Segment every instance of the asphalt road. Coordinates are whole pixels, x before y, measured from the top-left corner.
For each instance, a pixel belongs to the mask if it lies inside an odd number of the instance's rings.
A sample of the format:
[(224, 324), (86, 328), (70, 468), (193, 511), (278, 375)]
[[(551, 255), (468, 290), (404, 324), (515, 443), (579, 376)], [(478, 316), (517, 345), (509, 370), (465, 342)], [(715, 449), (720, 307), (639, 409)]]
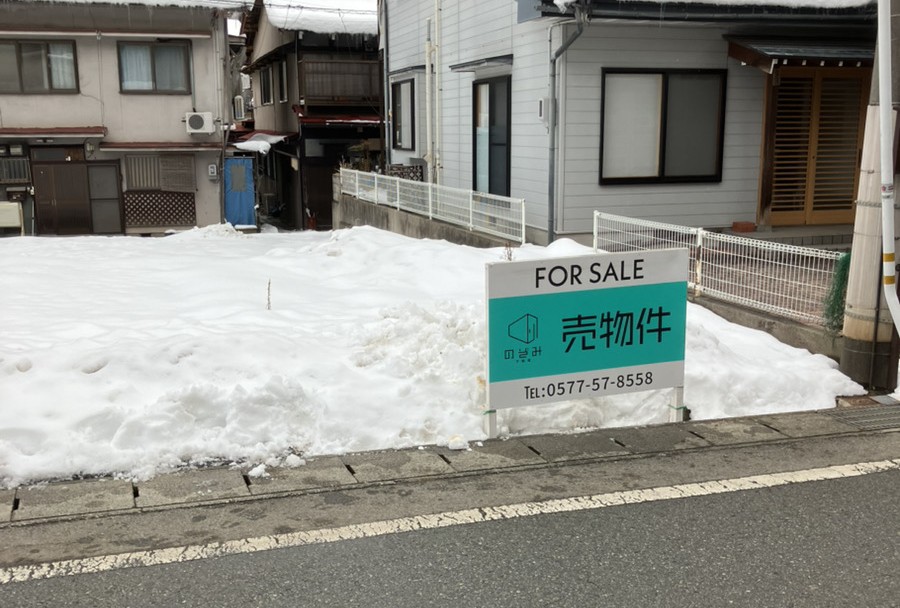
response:
[[(0, 585), (0, 607), (62, 606), (99, 608), (192, 606), (201, 607), (386, 607), (463, 606), (467, 607), (588, 606), (645, 607), (655, 606), (876, 607), (900, 606), (900, 470), (847, 478), (775, 487), (487, 522), (171, 564)], [(833, 460), (844, 445), (836, 440), (793, 445), (793, 454), (821, 452), (821, 458)], [(663, 462), (634, 461), (630, 471), (639, 475), (641, 467), (658, 468)], [(719, 453), (722, 459), (742, 460), (740, 451)], [(871, 436), (873, 446), (885, 437)]]

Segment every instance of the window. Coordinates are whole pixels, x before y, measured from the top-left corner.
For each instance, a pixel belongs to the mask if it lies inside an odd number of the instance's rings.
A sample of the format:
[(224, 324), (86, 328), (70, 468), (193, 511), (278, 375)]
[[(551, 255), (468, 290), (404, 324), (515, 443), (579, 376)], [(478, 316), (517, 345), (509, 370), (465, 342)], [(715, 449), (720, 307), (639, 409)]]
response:
[(194, 160), (193, 155), (183, 154), (169, 154), (165, 155), (130, 155), (125, 157), (125, 175), (128, 191), (156, 191), (179, 192), (192, 192), (196, 191)]
[(283, 61), (279, 63), (278, 98), (279, 102), (286, 102), (287, 100), (288, 77), (287, 66), (287, 62)]
[(632, 70), (604, 69), (603, 77), (602, 124), (600, 184), (664, 182), (721, 182), (726, 72), (722, 70)]
[(190, 84), (189, 45), (187, 41), (159, 43), (119, 43), (119, 67), (121, 91), (131, 93), (190, 93)]
[(28, 158), (22, 157), (5, 157), (0, 159), (0, 184), (6, 184), (29, 183), (31, 180), (29, 163)]
[(414, 83), (412, 79), (401, 82), (393, 83), (391, 91), (393, 131), (393, 149), (411, 150), (415, 148), (414, 113)]
[(474, 129), (473, 170), (474, 181), (473, 186), (476, 191), (505, 196), (510, 195), (511, 121), (511, 77), (502, 77), (475, 82), (473, 94)]
[(259, 71), (260, 79), (260, 85), (261, 105), (269, 105), (273, 103), (272, 66), (266, 66)]
[(35, 41), (2, 41), (0, 45), (0, 93), (78, 93), (78, 86), (74, 42), (68, 41), (49, 42)]

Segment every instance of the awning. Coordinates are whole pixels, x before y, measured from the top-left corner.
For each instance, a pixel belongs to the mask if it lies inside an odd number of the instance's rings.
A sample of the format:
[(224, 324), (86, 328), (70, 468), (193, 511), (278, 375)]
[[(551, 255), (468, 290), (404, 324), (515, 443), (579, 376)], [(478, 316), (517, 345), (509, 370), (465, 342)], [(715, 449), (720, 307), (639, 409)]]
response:
[(513, 55), (505, 55), (485, 58), (449, 66), (450, 70), (456, 72), (473, 72), (480, 69), (509, 66), (513, 65)]
[(99, 148), (104, 151), (128, 152), (132, 151), (149, 152), (190, 152), (213, 151), (221, 150), (221, 144), (213, 142), (100, 142)]
[(779, 66), (804, 67), (869, 67), (873, 65), (875, 46), (874, 42), (863, 41), (805, 40), (790, 39), (790, 40), (726, 37), (729, 43), (728, 55), (744, 63), (758, 68), (770, 74)]
[(54, 140), (93, 139), (106, 137), (107, 129), (102, 126), (86, 126), (84, 127), (51, 127), (0, 128), (0, 138), (32, 139), (41, 139), (45, 140), (49, 143)]
[(266, 154), (270, 151), (272, 145), (282, 142), (295, 133), (285, 134), (268, 131), (254, 131), (247, 135), (241, 137), (240, 141), (230, 144), (234, 147), (242, 151), (255, 152)]

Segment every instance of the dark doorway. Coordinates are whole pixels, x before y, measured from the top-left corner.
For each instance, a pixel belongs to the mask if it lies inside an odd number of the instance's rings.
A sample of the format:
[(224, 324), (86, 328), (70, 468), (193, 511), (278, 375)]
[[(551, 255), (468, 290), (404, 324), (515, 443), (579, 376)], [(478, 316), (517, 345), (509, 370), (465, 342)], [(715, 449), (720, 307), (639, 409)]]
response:
[(35, 164), (33, 169), (35, 208), (37, 232), (40, 235), (75, 235), (92, 233), (91, 204), (89, 194), (87, 165), (83, 163), (69, 162), (70, 163)]
[(94, 234), (122, 234), (124, 230), (122, 207), (121, 182), (118, 164), (114, 163), (89, 163), (88, 171), (92, 226)]

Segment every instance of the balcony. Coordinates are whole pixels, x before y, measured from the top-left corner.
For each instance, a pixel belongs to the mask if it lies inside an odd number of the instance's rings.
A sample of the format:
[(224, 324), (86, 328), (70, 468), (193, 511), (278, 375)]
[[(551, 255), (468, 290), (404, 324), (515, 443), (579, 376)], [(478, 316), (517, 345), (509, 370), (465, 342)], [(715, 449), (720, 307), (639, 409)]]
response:
[(298, 62), (300, 89), (299, 93), (301, 106), (346, 106), (369, 105), (380, 101), (380, 84), (379, 63), (375, 60), (337, 60), (303, 59)]

